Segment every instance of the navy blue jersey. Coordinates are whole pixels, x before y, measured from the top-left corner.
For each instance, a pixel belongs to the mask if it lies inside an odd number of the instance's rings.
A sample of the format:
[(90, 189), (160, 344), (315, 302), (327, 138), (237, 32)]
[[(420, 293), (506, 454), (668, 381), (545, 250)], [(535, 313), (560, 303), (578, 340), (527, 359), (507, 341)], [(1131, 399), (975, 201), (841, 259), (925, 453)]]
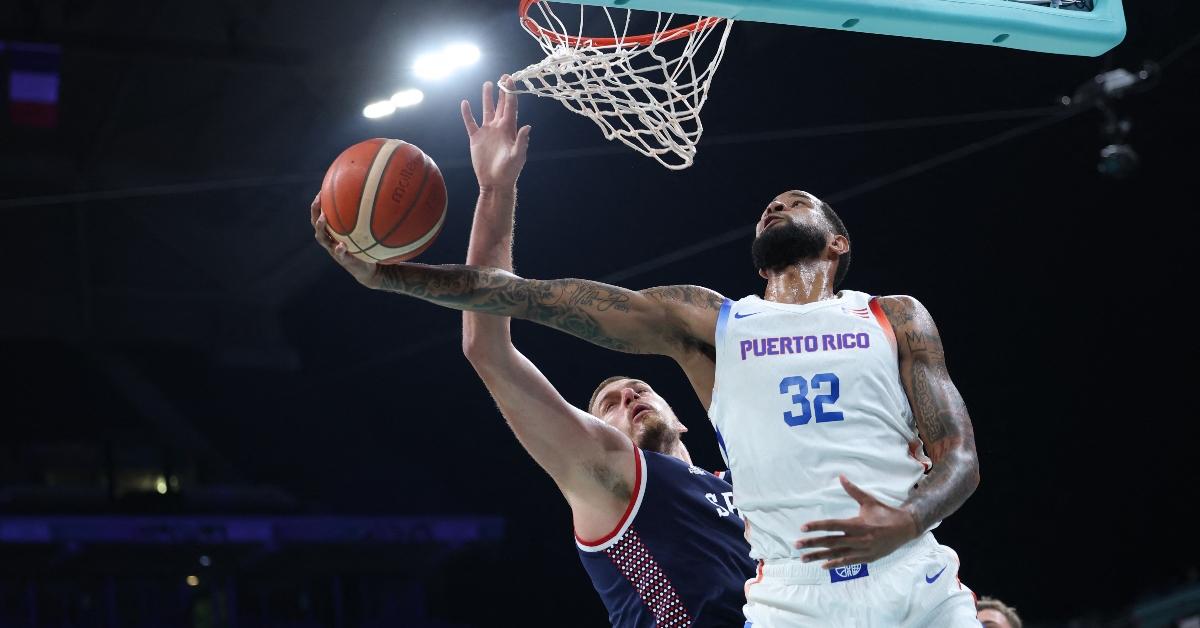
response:
[(622, 628), (659, 628), (693, 626), (743, 626), (744, 585), (753, 575), (756, 565), (750, 559), (742, 521), (732, 502), (732, 487), (727, 481), (673, 457), (635, 449), (636, 469), (632, 498), (624, 515), (610, 535), (594, 540), (575, 539), (583, 564), (608, 611), (612, 626)]

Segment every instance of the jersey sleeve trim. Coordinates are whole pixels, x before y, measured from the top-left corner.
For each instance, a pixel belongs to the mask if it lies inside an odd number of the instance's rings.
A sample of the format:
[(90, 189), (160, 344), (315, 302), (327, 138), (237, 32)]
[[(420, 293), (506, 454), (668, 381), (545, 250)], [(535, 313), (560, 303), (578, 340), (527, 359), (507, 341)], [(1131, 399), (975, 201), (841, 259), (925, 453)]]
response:
[(730, 299), (726, 298), (723, 303), (717, 320), (715, 332), (715, 339), (718, 347), (724, 342), (723, 341), (728, 319), (733, 303)]
[(878, 297), (872, 297), (869, 302), (869, 306), (871, 311), (884, 332), (894, 350), (898, 350), (896, 336), (893, 328), (889, 320), (884, 312), (878, 302)]
[[(731, 310), (735, 302), (727, 298), (723, 302), (718, 317), (714, 335), (716, 364), (720, 364), (723, 357), (725, 341), (725, 335)], [(715, 416), (719, 405), (720, 396), (719, 391), (720, 375), (721, 369), (714, 367), (714, 378), (708, 413), (710, 420)]]
[(615, 543), (621, 538), (632, 523), (640, 509), (645, 490), (646, 461), (642, 450), (635, 446), (634, 450), (635, 472), (635, 482), (629, 504), (621, 518), (609, 534), (594, 540), (586, 540), (575, 534), (577, 547), (582, 551), (591, 552), (602, 552)]

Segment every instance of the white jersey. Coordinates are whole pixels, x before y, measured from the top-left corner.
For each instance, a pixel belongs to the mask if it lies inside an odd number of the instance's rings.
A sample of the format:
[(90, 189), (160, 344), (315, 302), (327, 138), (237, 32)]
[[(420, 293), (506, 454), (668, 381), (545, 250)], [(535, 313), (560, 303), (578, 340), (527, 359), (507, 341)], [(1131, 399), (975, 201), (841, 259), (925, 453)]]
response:
[(909, 445), (918, 439), (913, 415), (900, 379), (894, 331), (878, 304), (867, 294), (844, 290), (834, 298), (801, 305), (770, 302), (753, 296), (724, 304), (717, 322), (715, 386), (709, 413), (734, 482), (735, 500), (745, 519), (752, 559), (777, 559), (804, 555), (792, 545), (798, 539), (827, 533), (801, 534), (800, 527), (809, 521), (857, 517), (860, 508), (839, 483), (839, 473), (888, 505), (900, 506), (926, 469)]

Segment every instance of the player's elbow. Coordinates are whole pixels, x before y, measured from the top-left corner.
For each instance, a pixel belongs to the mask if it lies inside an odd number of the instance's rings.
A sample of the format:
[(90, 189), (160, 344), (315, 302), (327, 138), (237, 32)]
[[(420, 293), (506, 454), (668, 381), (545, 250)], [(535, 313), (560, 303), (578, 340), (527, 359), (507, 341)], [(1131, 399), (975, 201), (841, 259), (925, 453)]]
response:
[(478, 373), (482, 374), (493, 371), (501, 371), (512, 362), (512, 357), (515, 350), (506, 333), (501, 333), (502, 330), (477, 330), (468, 324), (463, 328), (462, 350), (464, 355)]
[(948, 475), (953, 478), (952, 482), (964, 495), (964, 499), (974, 493), (980, 482), (980, 477), (978, 456), (973, 443), (959, 441), (952, 444), (946, 441), (938, 443), (944, 447), (934, 449), (933, 463), (935, 468), (939, 467)]
[(494, 359), (495, 351), (494, 353), (493, 343), (488, 342), (484, 335), (477, 333), (474, 329), (469, 326), (464, 326), (462, 342), (462, 350), (464, 355), (471, 364), (477, 367), (485, 365)]

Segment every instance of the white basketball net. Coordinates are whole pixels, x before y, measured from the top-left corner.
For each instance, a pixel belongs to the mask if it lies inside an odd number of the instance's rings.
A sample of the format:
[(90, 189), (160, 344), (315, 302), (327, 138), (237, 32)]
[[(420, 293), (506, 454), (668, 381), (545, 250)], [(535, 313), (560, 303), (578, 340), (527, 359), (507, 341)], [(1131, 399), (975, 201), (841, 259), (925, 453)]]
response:
[[(596, 122), (608, 140), (616, 139), (676, 171), (691, 166), (703, 128), (700, 117), (711, 79), (722, 57), (732, 21), (703, 17), (696, 28), (684, 33), (670, 30), (688, 23), (672, 14), (657, 13), (653, 34), (648, 41), (632, 41), (638, 33), (629, 33), (632, 10), (594, 7), (588, 12), (593, 32), (585, 37), (585, 7), (579, 5), (578, 31), (572, 34), (546, 1), (538, 0), (528, 11), (529, 20), (521, 20), (526, 31), (535, 38), (548, 57), (542, 61), (512, 74), (515, 92), (553, 98), (571, 110)], [(601, 9), (615, 41), (603, 42), (594, 31)], [(717, 39), (715, 51), (704, 45), (710, 38)], [(707, 64), (697, 63), (695, 56), (703, 51)]]

